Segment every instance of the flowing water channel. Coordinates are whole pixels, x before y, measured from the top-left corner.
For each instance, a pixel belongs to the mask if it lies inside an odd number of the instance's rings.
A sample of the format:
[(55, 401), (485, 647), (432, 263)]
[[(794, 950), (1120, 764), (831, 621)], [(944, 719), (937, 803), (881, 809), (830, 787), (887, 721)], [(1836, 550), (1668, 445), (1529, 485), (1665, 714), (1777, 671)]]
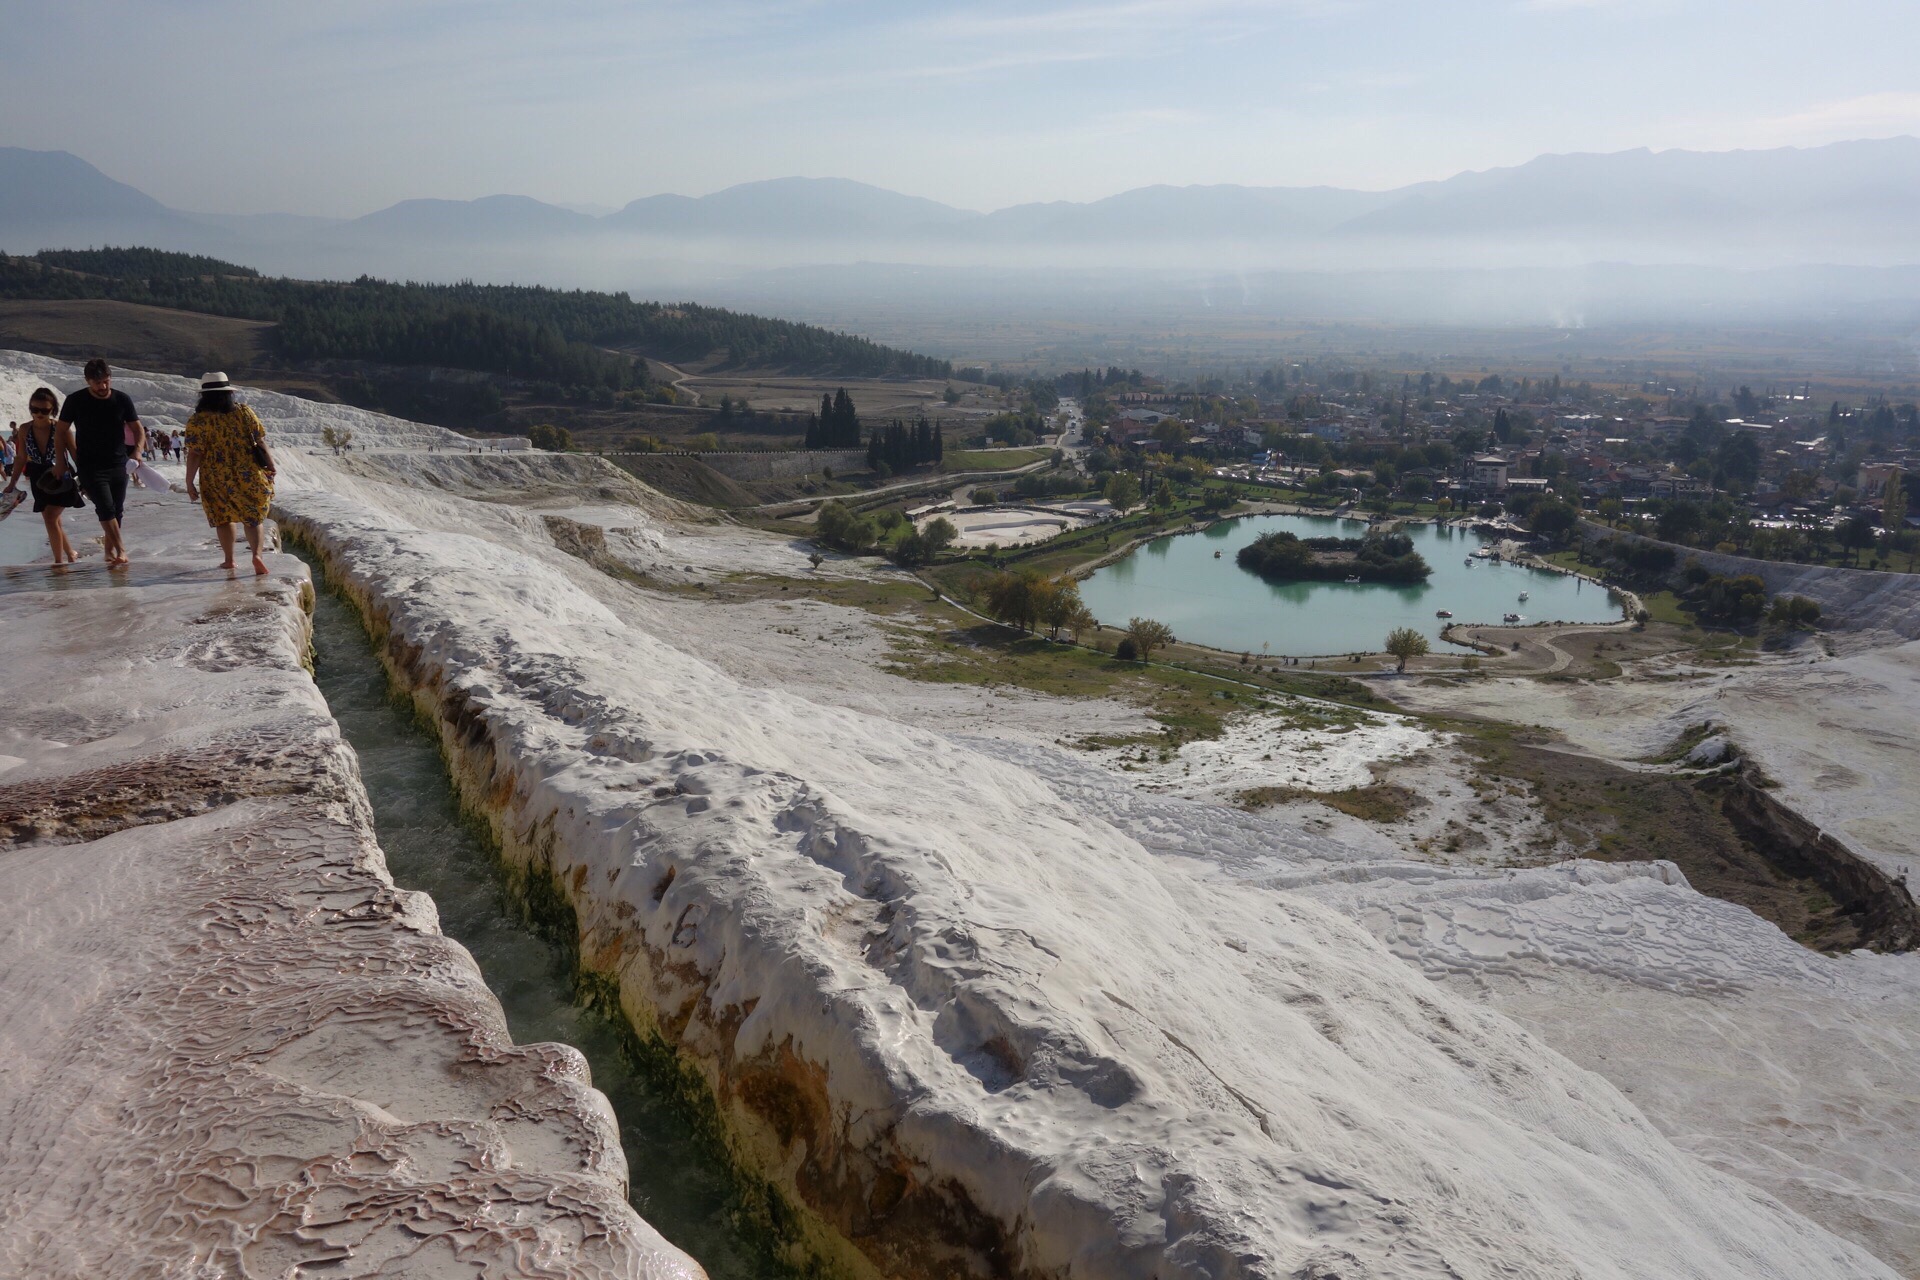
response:
[[(503, 1008), (515, 1042), (560, 1041), (578, 1048), (590, 1062), (593, 1083), (609, 1097), (618, 1117), (630, 1172), (631, 1204), (663, 1235), (700, 1261), (714, 1280), (755, 1280), (793, 1275), (774, 1258), (762, 1234), (743, 1225), (744, 1213), (718, 1143), (700, 1130), (686, 1108), (654, 1073), (629, 1059), (619, 1029), (602, 1015), (575, 1004), (570, 951), (541, 937), (507, 897), (496, 859), (475, 828), (463, 818), (436, 743), (391, 690), (356, 610), (339, 596), (322, 588), (315, 603), (315, 677), (355, 753), (374, 812), (376, 832), (395, 882), (432, 895), (444, 931), (469, 949)], [(322, 581), (318, 565), (308, 560), (317, 584)]]
[(1435, 615), (1448, 609), (1454, 622), (1500, 624), (1507, 613), (1518, 613), (1525, 622), (1616, 622), (1622, 614), (1607, 589), (1576, 577), (1469, 557), (1488, 540), (1468, 530), (1430, 524), (1410, 525), (1405, 530), (1434, 571), (1427, 582), (1414, 586), (1320, 582), (1269, 583), (1236, 564), (1236, 552), (1262, 534), (1285, 530), (1303, 537), (1360, 537), (1368, 527), (1364, 522), (1317, 516), (1265, 515), (1222, 521), (1204, 530), (1154, 539), (1081, 582), (1081, 597), (1101, 623), (1124, 626), (1131, 617), (1151, 618), (1168, 624), (1180, 639), (1231, 651), (1301, 656), (1377, 652), (1391, 629), (1410, 626), (1427, 636), (1436, 651), (1451, 650), (1439, 637), (1449, 621)]

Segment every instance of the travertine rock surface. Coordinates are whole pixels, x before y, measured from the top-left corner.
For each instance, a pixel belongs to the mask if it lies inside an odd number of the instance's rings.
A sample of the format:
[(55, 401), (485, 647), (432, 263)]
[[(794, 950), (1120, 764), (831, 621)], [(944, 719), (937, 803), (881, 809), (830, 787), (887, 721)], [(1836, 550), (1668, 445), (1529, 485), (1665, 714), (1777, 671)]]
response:
[[(396, 888), (388, 877), (353, 758), (306, 671), (305, 566), (275, 553), (270, 578), (228, 578), (197, 508), (171, 494), (136, 496), (127, 521), (134, 568), (110, 574), (96, 556), (58, 574), (44, 564), (0, 566), (0, 635), (5, 635), (10, 704), (0, 732), (0, 1275), (50, 1277), (499, 1276), (698, 1278), (700, 1268), (656, 1235), (625, 1202), (626, 1167), (613, 1117), (576, 1051), (556, 1044), (513, 1045), (498, 1005), (465, 949), (440, 934), (431, 900)], [(80, 511), (75, 541), (93, 532)]]

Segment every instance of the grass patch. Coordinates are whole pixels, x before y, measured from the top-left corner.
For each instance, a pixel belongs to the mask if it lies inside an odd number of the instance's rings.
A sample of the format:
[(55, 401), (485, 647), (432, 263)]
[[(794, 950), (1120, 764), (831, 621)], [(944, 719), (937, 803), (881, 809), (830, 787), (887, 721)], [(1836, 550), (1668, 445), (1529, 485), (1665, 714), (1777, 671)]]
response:
[(1016, 688), (1057, 697), (1100, 697), (1121, 699), (1141, 706), (1161, 728), (1160, 733), (1081, 744), (1103, 746), (1147, 744), (1168, 747), (1220, 735), (1225, 717), (1241, 706), (1243, 701), (1219, 698), (1219, 683), (1200, 674), (1118, 661), (1103, 653), (1051, 642), (998, 625), (965, 618), (965, 624), (933, 635), (918, 633), (897, 638), (893, 659), (883, 668), (895, 675), (928, 682)]
[(1305, 801), (1317, 802), (1364, 821), (1387, 824), (1402, 822), (1425, 801), (1415, 793), (1399, 785), (1377, 781), (1371, 784), (1329, 792), (1320, 792), (1298, 787), (1282, 786), (1253, 788), (1236, 794), (1235, 801), (1242, 809), (1254, 811), (1278, 804)]
[(1678, 595), (1669, 589), (1640, 595), (1642, 605), (1648, 612), (1650, 621), (1691, 629), (1695, 627), (1695, 621), (1684, 609)]
[(1582, 558), (1578, 550), (1571, 549), (1552, 552), (1540, 558), (1558, 567), (1599, 579), (1607, 578), (1608, 571), (1602, 567)]
[(1030, 448), (988, 451), (947, 449), (941, 462), (941, 470), (945, 472), (1011, 470), (1050, 458), (1052, 454), (1051, 448)]

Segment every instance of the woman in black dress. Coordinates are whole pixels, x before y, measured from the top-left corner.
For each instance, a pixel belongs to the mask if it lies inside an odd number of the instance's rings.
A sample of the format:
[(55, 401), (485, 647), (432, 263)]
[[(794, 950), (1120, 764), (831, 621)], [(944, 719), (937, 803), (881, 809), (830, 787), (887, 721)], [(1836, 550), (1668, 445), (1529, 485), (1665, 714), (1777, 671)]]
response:
[[(29, 400), (30, 420), (17, 428), (14, 439), (15, 461), (7, 483), (0, 492), (14, 492), (24, 474), (33, 500), (33, 510), (43, 517), (54, 565), (73, 563), (78, 558), (61, 523), (64, 510), (85, 506), (77, 485), (71, 478), (72, 458), (67, 459), (69, 475), (57, 484), (54, 473), (60, 458), (60, 433), (55, 419), (61, 402), (55, 392), (44, 387), (34, 390)], [(42, 477), (53, 492), (43, 492)]]

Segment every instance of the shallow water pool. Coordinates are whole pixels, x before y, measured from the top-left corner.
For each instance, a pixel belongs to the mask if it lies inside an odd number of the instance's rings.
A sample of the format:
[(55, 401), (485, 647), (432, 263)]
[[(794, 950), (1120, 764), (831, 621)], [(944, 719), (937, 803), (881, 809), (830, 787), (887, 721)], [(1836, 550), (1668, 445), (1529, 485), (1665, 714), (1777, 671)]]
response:
[(1527, 622), (1607, 622), (1620, 620), (1621, 610), (1607, 589), (1572, 576), (1468, 558), (1488, 541), (1470, 531), (1429, 524), (1407, 526), (1416, 548), (1434, 569), (1431, 579), (1418, 586), (1308, 582), (1271, 584), (1237, 565), (1237, 551), (1263, 533), (1284, 530), (1306, 537), (1360, 537), (1368, 527), (1364, 522), (1317, 516), (1271, 515), (1223, 521), (1203, 531), (1157, 538), (1081, 582), (1082, 599), (1101, 622), (1122, 627), (1132, 617), (1152, 618), (1169, 625), (1180, 639), (1226, 650), (1300, 656), (1380, 651), (1389, 630), (1409, 626), (1426, 635), (1436, 650), (1453, 649), (1438, 638), (1449, 620), (1436, 617), (1437, 610), (1450, 610), (1453, 622), (1499, 623), (1511, 611)]

